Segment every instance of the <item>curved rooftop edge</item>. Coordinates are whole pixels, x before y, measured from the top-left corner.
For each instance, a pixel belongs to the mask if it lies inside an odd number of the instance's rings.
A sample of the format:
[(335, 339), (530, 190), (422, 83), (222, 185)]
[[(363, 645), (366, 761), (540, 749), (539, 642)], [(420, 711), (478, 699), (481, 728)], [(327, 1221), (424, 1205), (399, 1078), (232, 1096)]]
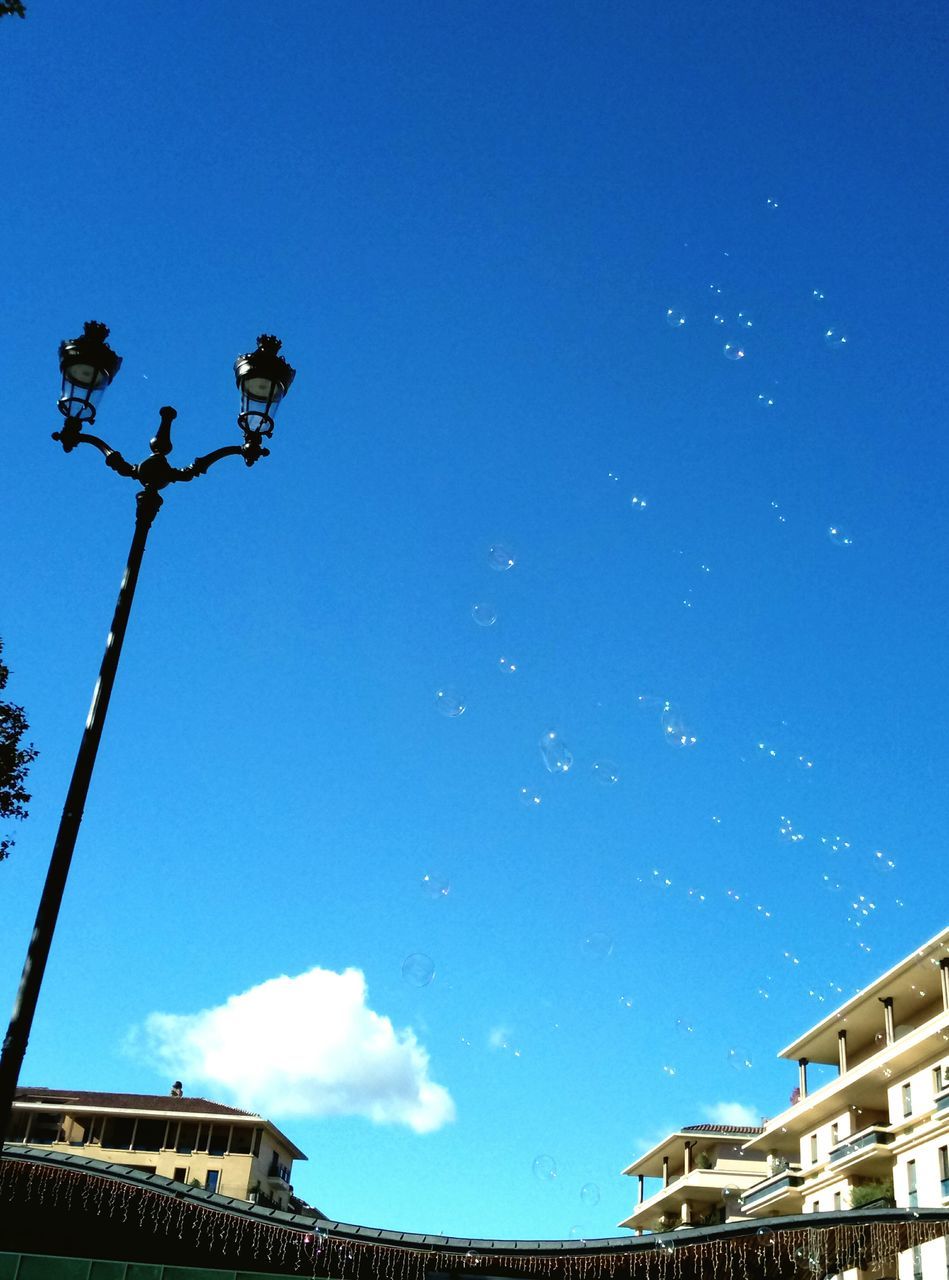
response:
[[(138, 1251), (149, 1260), (173, 1260), (185, 1240), (190, 1257), (197, 1246), (219, 1253), (230, 1251), (262, 1271), (357, 1278), (377, 1276), (392, 1280), (420, 1280), (442, 1276), (542, 1274), (567, 1277), (664, 1276), (674, 1259), (677, 1280), (704, 1275), (714, 1259), (715, 1274), (746, 1277), (794, 1275), (803, 1252), (816, 1254), (831, 1272), (857, 1257), (889, 1258), (904, 1250), (949, 1236), (949, 1209), (874, 1208), (748, 1220), (641, 1236), (629, 1235), (595, 1239), (540, 1240), (463, 1237), (407, 1232), (335, 1221), (319, 1214), (291, 1213), (208, 1192), (159, 1175), (81, 1155), (7, 1143), (0, 1161), (0, 1250), (29, 1244), (65, 1216), (97, 1246)], [(131, 1222), (138, 1234), (122, 1231)]]

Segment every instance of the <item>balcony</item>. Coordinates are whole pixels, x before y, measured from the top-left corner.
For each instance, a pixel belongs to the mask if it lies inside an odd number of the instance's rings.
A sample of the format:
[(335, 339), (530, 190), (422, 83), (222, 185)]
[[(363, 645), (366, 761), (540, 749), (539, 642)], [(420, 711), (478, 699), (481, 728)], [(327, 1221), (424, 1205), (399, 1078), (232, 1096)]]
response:
[(890, 1156), (886, 1149), (893, 1140), (893, 1132), (886, 1126), (872, 1125), (852, 1136), (832, 1149), (829, 1155), (829, 1164), (835, 1171), (871, 1165), (882, 1158), (889, 1162)]
[(272, 1184), (276, 1184), (283, 1187), (289, 1187), (290, 1183), (291, 1172), (290, 1167), (280, 1162), (275, 1155), (271, 1162), (268, 1172), (268, 1181)]
[(948, 1085), (935, 1095), (935, 1109), (937, 1114), (943, 1113), (949, 1110), (949, 1085)]
[(794, 1166), (780, 1171), (759, 1182), (743, 1193), (741, 1203), (743, 1210), (753, 1215), (767, 1206), (768, 1213), (792, 1213), (799, 1209), (802, 1196), (800, 1189), (805, 1181), (798, 1168)]

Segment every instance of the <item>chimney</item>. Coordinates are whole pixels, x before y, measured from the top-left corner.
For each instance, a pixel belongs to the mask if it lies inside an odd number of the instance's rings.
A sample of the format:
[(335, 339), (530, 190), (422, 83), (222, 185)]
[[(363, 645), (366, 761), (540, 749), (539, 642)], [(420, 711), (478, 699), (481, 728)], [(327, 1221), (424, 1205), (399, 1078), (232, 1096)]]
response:
[(170, 1093), (171, 1097), (179, 1098), (183, 1096), (183, 1087), (181, 1081), (175, 1081), (172, 1086)]

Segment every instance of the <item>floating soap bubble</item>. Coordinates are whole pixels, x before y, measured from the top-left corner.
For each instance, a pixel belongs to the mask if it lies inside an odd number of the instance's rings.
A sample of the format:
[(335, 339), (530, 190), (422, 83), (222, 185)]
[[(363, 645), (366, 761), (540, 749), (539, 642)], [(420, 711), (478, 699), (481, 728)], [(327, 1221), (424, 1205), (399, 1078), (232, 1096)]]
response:
[(745, 351), (742, 345), (728, 342), (723, 346), (723, 353), (726, 358), (732, 361), (739, 361), (745, 357)]
[(713, 316), (713, 323), (717, 325), (725, 325), (725, 317), (720, 313), (715, 313)]
[(821, 878), (823, 887), (826, 891), (834, 893), (840, 892), (842, 888), (841, 883), (833, 877), (823, 873)]
[(630, 996), (621, 995), (619, 999), (620, 1006), (625, 1009), (632, 1009), (634, 1002)]
[(695, 1028), (687, 1019), (679, 1017), (677, 1018), (675, 1023), (677, 1030), (683, 1034), (690, 1035), (694, 1033)]
[(665, 1256), (673, 1255), (676, 1251), (677, 1243), (673, 1238), (664, 1238), (657, 1241), (657, 1250)]
[(815, 300), (824, 300), (825, 296), (824, 292), (817, 289), (812, 289), (812, 298)]
[(896, 865), (895, 861), (885, 852), (878, 850), (873, 853), (872, 862), (876, 869), (882, 874), (887, 875), (895, 871)]
[(617, 473), (610, 471), (608, 474), (608, 479), (613, 482), (618, 482), (620, 477)]
[(744, 311), (738, 313), (737, 320), (739, 327), (749, 329), (753, 327), (753, 320), (749, 313)]
[(612, 762), (608, 760), (599, 760), (593, 763), (592, 769), (593, 775), (596, 781), (604, 787), (608, 787), (616, 784), (619, 780), (619, 776), (617, 766)]
[(487, 627), (493, 625), (497, 619), (497, 612), (493, 604), (485, 602), (474, 603), (471, 609), (471, 615), (476, 624), (482, 627)]
[(544, 765), (550, 773), (559, 774), (566, 774), (573, 765), (573, 755), (566, 747), (559, 735), (553, 731), (549, 731), (541, 737), (539, 745)]
[(453, 688), (447, 686), (438, 689), (435, 694), (436, 705), (441, 714), (449, 718), (456, 718), (462, 715), (466, 708), (465, 702)]
[(779, 206), (779, 202), (771, 197), (767, 197), (767, 207), (774, 209), (777, 209)]
[(592, 1207), (599, 1203), (601, 1196), (600, 1190), (597, 1184), (591, 1182), (583, 1185), (580, 1190), (580, 1199), (586, 1205)]
[(532, 1170), (535, 1177), (542, 1182), (551, 1182), (555, 1180), (557, 1176), (557, 1166), (555, 1161), (552, 1156), (545, 1154), (540, 1154), (534, 1160), (532, 1166)]
[(427, 873), (422, 877), (421, 888), (425, 896), (433, 900), (441, 900), (449, 896), (451, 887), (450, 882), (444, 877), (436, 873)]
[(722, 291), (720, 286), (712, 282), (709, 286), (709, 290), (716, 295), (720, 295)]
[(774, 399), (762, 393), (758, 393), (757, 400), (760, 407), (774, 407)]
[(670, 1077), (675, 1077), (677, 1073), (677, 1069), (674, 1065), (668, 1064), (663, 1064), (662, 1069), (663, 1073)]
[(541, 802), (541, 796), (533, 788), (525, 787), (521, 787), (518, 793), (518, 797), (521, 804), (525, 807), (531, 809), (540, 806)]
[(718, 815), (712, 815), (711, 818), (712, 823), (716, 825), (721, 825), (721, 817)]
[(609, 935), (603, 932), (595, 931), (586, 936), (581, 945), (581, 950), (586, 957), (593, 959), (606, 959), (612, 954), (614, 945), (613, 940)]
[(844, 530), (839, 526), (833, 525), (828, 528), (828, 535), (830, 539), (835, 545), (842, 546), (850, 546), (854, 543), (852, 537)]
[(585, 1241), (586, 1239), (587, 1228), (581, 1224), (576, 1224), (570, 1227), (569, 1236), (573, 1240)]
[(498, 661), (498, 669), (503, 673), (508, 674), (512, 674), (516, 672), (518, 668), (516, 662), (502, 655)]
[(510, 547), (502, 543), (497, 543), (489, 547), (488, 554), (488, 563), (491, 568), (500, 572), (507, 571), (515, 565), (515, 557)]
[(435, 968), (434, 961), (427, 955), (423, 953), (412, 953), (404, 959), (401, 969), (403, 979), (413, 985), (419, 987), (429, 986), (435, 977)]
[(647, 503), (645, 499), (637, 495), (633, 495), (630, 499), (630, 504), (633, 509), (640, 511), (645, 510), (647, 506)]
[(760, 1243), (767, 1245), (774, 1245), (776, 1238), (776, 1234), (775, 1230), (769, 1227), (759, 1227), (756, 1232), (756, 1236)]
[(671, 705), (666, 702), (660, 716), (663, 739), (668, 745), (678, 748), (687, 748), (695, 746), (698, 740), (684, 723), (679, 715)]
[(839, 350), (847, 346), (848, 342), (848, 338), (839, 329), (829, 328), (824, 332), (824, 344), (828, 349), (835, 350)]
[(686, 322), (685, 316), (675, 308), (668, 308), (665, 313), (665, 321), (672, 329), (678, 329), (684, 326)]
[(737, 1071), (744, 1071), (752, 1068), (753, 1064), (752, 1059), (747, 1049), (733, 1047), (728, 1050), (727, 1059), (730, 1066)]

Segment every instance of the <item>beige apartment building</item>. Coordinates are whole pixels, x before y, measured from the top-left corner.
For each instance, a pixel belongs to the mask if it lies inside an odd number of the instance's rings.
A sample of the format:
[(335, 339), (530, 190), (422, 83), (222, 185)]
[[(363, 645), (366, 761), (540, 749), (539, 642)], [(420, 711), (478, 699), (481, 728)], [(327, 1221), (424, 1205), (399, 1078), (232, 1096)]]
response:
[[(778, 1056), (797, 1063), (797, 1086), (790, 1106), (744, 1138), (740, 1151), (758, 1176), (743, 1183), (736, 1214), (758, 1218), (843, 1211), (878, 1201), (908, 1208), (949, 1208), (949, 929), (945, 929), (790, 1043)], [(661, 1228), (687, 1200), (691, 1173), (685, 1163), (685, 1145), (698, 1125), (674, 1134), (623, 1172), (640, 1175), (640, 1204), (622, 1226)], [(899, 1258), (899, 1280), (946, 1280), (949, 1275), (949, 1238), (925, 1244)], [(808, 1079), (809, 1064), (826, 1064), (836, 1069), (836, 1077), (812, 1091)], [(642, 1175), (663, 1177), (663, 1186), (647, 1200), (642, 1199)], [(864, 1276), (854, 1269), (841, 1274), (849, 1280)], [(680, 1225), (688, 1225), (688, 1214), (680, 1208)], [(727, 1197), (721, 1206), (731, 1216)]]
[(50, 1147), (149, 1172), (227, 1196), (287, 1210), (290, 1204), (293, 1161), (307, 1158), (279, 1129), (261, 1116), (201, 1098), (183, 1096), (178, 1081), (170, 1095), (144, 1095), (28, 1088), (17, 1088), (7, 1141)]
[[(758, 1127), (694, 1124), (672, 1133), (624, 1170), (624, 1174), (638, 1178), (638, 1200), (635, 1211), (619, 1225), (639, 1231), (644, 1229), (663, 1230), (728, 1221), (742, 1216), (740, 1194), (765, 1177), (769, 1170), (764, 1154), (745, 1152), (745, 1145), (749, 1138), (762, 1132)], [(660, 1188), (645, 1197), (645, 1178), (661, 1179)]]

